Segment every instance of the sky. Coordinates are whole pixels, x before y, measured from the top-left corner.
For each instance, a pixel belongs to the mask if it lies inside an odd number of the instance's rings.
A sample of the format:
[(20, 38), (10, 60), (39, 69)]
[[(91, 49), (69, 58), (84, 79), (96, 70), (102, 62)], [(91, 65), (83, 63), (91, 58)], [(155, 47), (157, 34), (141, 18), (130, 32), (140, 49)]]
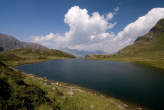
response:
[(20, 40), (34, 42), (39, 43), (46, 46), (50, 48), (61, 49), (65, 48), (81, 50), (88, 51), (95, 51), (99, 50), (108, 53), (114, 53), (128, 45), (132, 44), (136, 38), (147, 33), (160, 19), (164, 18), (164, 0), (0, 0), (0, 33), (8, 34), (13, 36)]

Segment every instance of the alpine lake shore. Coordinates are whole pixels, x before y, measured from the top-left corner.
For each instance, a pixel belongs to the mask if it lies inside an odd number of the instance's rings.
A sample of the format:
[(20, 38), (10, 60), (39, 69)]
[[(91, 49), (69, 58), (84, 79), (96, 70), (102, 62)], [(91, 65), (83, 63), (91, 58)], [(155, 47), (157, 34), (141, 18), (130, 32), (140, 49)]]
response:
[(92, 90), (87, 88), (72, 84), (67, 84), (67, 83), (49, 80), (46, 78), (23, 72), (14, 68), (20, 65), (33, 63), (37, 63), (45, 61), (68, 58), (77, 58), (74, 56), (66, 53), (58, 52), (60, 51), (51, 52), (54, 50), (45, 51), (33, 49), (15, 49), (10, 51), (0, 53), (0, 82), (1, 80), (0, 87), (1, 95), (4, 95), (5, 97), (1, 96), (1, 100), (0, 107), (3, 110), (7, 110), (10, 108), (14, 109), (35, 110), (148, 110), (148, 109), (127, 101), (123, 101), (106, 94), (100, 93), (98, 91)]

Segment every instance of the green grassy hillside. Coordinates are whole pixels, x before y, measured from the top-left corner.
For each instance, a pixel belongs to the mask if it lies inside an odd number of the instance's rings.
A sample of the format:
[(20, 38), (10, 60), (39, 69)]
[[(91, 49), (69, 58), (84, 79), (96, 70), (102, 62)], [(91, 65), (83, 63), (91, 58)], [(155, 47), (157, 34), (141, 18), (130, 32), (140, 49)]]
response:
[(106, 97), (94, 91), (79, 87), (74, 85), (70, 85), (60, 82), (56, 82), (48, 80), (44, 78), (21, 72), (11, 67), (20, 64), (24, 64), (33, 62), (37, 62), (56, 58), (56, 59), (61, 58), (74, 58), (74, 56), (58, 51), (55, 50), (43, 51), (31, 49), (17, 49), (7, 52), (1, 53), (0, 58), (0, 110), (94, 110), (135, 110), (141, 107), (138, 107), (132, 104), (128, 104), (121, 101), (117, 99), (110, 97)]
[(7, 65), (18, 65), (26, 63), (30, 63), (44, 61), (55, 59), (70, 58), (75, 58), (75, 56), (68, 53), (57, 50), (52, 49), (42, 50), (38, 49), (24, 48), (19, 48), (21, 49), (16, 49), (9, 51), (5, 52), (1, 52), (0, 55), (0, 61), (4, 61)]
[(39, 87), (35, 85), (31, 85), (26, 83), (24, 80), (25, 78), (22, 73), (6, 66), (6, 65), (0, 62), (0, 109), (3, 110), (32, 110), (36, 108), (40, 107), (40, 105), (44, 105), (49, 106), (55, 110), (57, 107), (58, 106), (53, 106), (53, 102), (46, 96), (47, 92), (44, 91)]
[(154, 28), (151, 29), (150, 32), (145, 35), (140, 37), (135, 41), (133, 45), (130, 45), (125, 48), (121, 50), (116, 54), (112, 55), (90, 55), (86, 56), (86, 58), (91, 59), (97, 59), (114, 60), (123, 61), (134, 62), (143, 64), (158, 68), (164, 69), (164, 19), (163, 19), (159, 21)]

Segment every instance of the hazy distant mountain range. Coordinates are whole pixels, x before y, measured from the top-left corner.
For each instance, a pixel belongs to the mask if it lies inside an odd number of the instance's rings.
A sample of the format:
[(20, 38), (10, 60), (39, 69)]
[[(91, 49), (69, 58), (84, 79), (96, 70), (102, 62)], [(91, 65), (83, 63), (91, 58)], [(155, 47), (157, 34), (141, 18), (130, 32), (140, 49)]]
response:
[(4, 34), (1, 34), (0, 32), (0, 51), (11, 50), (11, 49), (20, 48), (28, 48), (41, 49), (41, 50), (44, 49), (48, 49), (48, 48), (39, 44), (28, 42), (23, 42), (18, 40), (12, 36)]
[(60, 49), (66, 52), (71, 53), (79, 57), (85, 57), (85, 55), (90, 54), (107, 54), (105, 52), (100, 50), (94, 51), (86, 51), (74, 49), (64, 48), (65, 49)]
[[(13, 49), (18, 48), (30, 48), (39, 49), (43, 50), (48, 49), (48, 48), (39, 44), (34, 43), (30, 42), (26, 42), (20, 41), (15, 38), (12, 36), (0, 33), (0, 51), (4, 51)], [(60, 49), (69, 53), (71, 53), (77, 56), (82, 57), (86, 55), (87, 54), (105, 54), (105, 52), (101, 51), (86, 51), (80, 50), (82, 51), (74, 49), (64, 48), (65, 49)]]

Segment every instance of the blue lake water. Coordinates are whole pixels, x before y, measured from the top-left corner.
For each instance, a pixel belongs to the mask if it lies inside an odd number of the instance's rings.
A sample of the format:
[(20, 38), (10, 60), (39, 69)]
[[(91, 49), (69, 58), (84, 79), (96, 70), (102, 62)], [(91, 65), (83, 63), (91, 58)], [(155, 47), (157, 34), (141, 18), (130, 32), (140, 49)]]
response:
[(137, 65), (130, 63), (121, 62), (109, 61), (99, 61), (85, 60), (70, 59), (66, 59), (62, 60), (56, 60), (45, 62), (32, 64), (28, 64), (16, 67), (19, 69), (25, 72), (30, 73), (37, 75), (46, 77), (51, 80), (60, 81), (73, 84), (79, 85), (99, 91), (121, 99), (126, 100), (142, 105), (146, 106), (152, 109), (153, 110), (164, 110), (164, 71), (159, 70), (151, 68), (149, 68)]

